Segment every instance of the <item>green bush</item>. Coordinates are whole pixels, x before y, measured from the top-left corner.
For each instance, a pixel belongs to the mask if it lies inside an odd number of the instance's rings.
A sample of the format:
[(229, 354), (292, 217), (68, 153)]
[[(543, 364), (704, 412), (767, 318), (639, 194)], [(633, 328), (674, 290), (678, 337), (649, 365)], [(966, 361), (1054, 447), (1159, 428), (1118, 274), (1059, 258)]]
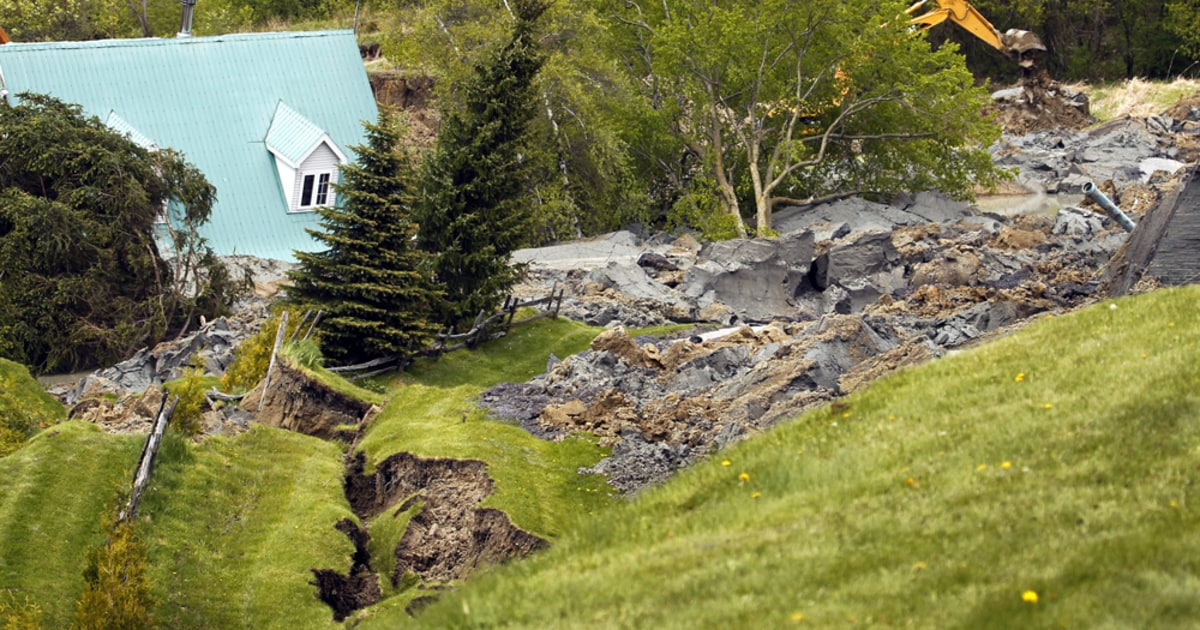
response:
[(171, 426), (186, 436), (197, 436), (202, 430), (202, 416), (207, 407), (206, 391), (217, 384), (214, 377), (208, 377), (204, 375), (202, 355), (196, 354), (193, 359), (190, 366), (184, 369), (183, 376), (164, 385), (168, 392), (178, 397), (171, 419)]
[(12, 593), (6, 593), (0, 599), (0, 630), (39, 630), (43, 627), (42, 622), (43, 612), (40, 606), (26, 598), (19, 602)]
[[(282, 313), (287, 311), (289, 315), (286, 337), (290, 337), (300, 325), (306, 309), (296, 306), (284, 307), (277, 307), (272, 316), (254, 336), (242, 342), (235, 351), (235, 359), (221, 379), (221, 387), (223, 391), (232, 393), (245, 392), (254, 386), (266, 375)], [(311, 322), (311, 316), (310, 321), (304, 322), (306, 331)]]
[(76, 616), (70, 627), (81, 630), (145, 629), (158, 627), (153, 612), (155, 606), (147, 577), (147, 558), (145, 550), (131, 523), (118, 522), (108, 527), (108, 542), (89, 554), (88, 565), (84, 573), (86, 585), (76, 607)]

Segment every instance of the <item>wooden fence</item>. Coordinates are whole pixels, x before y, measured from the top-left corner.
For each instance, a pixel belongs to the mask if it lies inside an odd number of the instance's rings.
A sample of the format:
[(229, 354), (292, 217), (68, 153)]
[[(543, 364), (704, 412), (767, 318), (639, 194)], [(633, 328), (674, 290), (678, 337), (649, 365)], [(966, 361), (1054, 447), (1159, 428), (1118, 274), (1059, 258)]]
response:
[[(347, 378), (355, 380), (405, 368), (413, 356), (425, 356), (437, 359), (446, 353), (466, 348), (474, 348), (484, 341), (500, 338), (508, 334), (512, 327), (526, 324), (546, 318), (557, 318), (566, 291), (555, 285), (548, 296), (538, 299), (522, 302), (509, 295), (501, 308), (489, 316), (483, 310), (477, 316), (471, 329), (465, 333), (453, 334), (449, 329), (442, 333), (425, 349), (405, 355), (393, 355), (354, 365), (327, 368), (333, 373), (362, 372)], [(520, 320), (514, 320), (518, 308), (546, 306), (539, 314)]]
[(151, 479), (155, 462), (168, 423), (178, 401), (177, 395), (168, 407), (169, 395), (165, 392), (153, 427), (145, 443), (134, 475), (132, 489), (127, 504), (118, 512), (118, 522), (136, 517), (141, 497)]

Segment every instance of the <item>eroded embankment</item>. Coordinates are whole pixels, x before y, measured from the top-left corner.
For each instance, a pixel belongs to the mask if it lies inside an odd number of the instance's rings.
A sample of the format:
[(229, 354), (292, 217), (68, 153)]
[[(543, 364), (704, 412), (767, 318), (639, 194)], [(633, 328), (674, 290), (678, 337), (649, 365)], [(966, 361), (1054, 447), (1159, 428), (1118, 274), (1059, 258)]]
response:
[[(355, 610), (377, 603), (382, 597), (378, 574), (372, 567), (368, 532), (372, 519), (389, 513), (395, 516), (416, 506), (419, 510), (411, 519), (401, 539), (393, 551), (395, 566), (388, 578), (396, 587), (407, 574), (417, 575), (424, 583), (442, 583), (466, 577), (477, 567), (525, 556), (548, 545), (546, 541), (517, 527), (503, 511), (479, 506), (493, 492), (494, 482), (486, 473), (487, 464), (481, 461), (418, 457), (408, 453), (398, 453), (382, 461), (371, 474), (365, 473), (365, 455), (360, 453), (348, 459), (344, 488), (351, 508), (363, 523), (361, 528), (346, 518), (336, 526), (351, 539), (356, 549), (348, 574), (329, 569), (313, 570), (320, 598), (333, 608), (335, 621), (342, 621)], [(419, 598), (426, 604), (431, 596)]]

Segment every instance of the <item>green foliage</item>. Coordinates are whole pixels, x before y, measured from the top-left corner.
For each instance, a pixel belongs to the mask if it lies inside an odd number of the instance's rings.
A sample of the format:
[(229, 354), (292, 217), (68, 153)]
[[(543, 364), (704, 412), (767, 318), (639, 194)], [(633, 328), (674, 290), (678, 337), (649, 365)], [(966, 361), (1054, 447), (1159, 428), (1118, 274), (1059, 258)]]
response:
[[(1200, 545), (1195, 474), (1200, 432), (1200, 320), (1194, 317), (1200, 286), (1145, 294), (1039, 322), (1004, 339), (893, 374), (845, 401), (847, 409), (820, 408), (724, 451), (619, 509), (580, 518), (550, 551), (506, 566), (455, 591), (411, 621), (384, 615), (360, 627), (562, 627), (722, 628), (879, 626), (932, 628), (1190, 627), (1200, 613)], [(1022, 601), (1026, 590), (1038, 593), (1038, 603)]]
[(284, 312), (288, 312), (288, 324), (284, 334), (285, 338), (292, 338), (302, 323), (304, 323), (306, 332), (311, 324), (311, 316), (308, 322), (303, 321), (303, 316), (307, 309), (293, 305), (276, 305), (271, 316), (256, 333), (242, 342), (234, 351), (234, 359), (221, 379), (221, 390), (230, 393), (241, 393), (250, 389), (265, 377), (270, 361), (282, 316)]
[(0, 630), (40, 630), (44, 627), (42, 620), (44, 614), (40, 606), (26, 598), (19, 601), (12, 592), (0, 594)]
[(170, 421), (170, 427), (186, 436), (193, 437), (200, 434), (203, 428), (202, 415), (208, 408), (206, 392), (218, 382), (217, 377), (206, 377), (204, 359), (198, 352), (192, 359), (189, 366), (184, 369), (181, 378), (164, 384), (164, 388), (171, 394), (178, 397)]
[(62, 421), (65, 416), (65, 410), (61, 403), (47, 394), (41, 386), (22, 365), (0, 358), (0, 458), (18, 449), (30, 438), (43, 429)]
[[(553, 3), (538, 21), (539, 46), (546, 58), (532, 85), (530, 140), (523, 148), (524, 167), (529, 174), (526, 199), (532, 220), (524, 244), (535, 245), (608, 231), (635, 222), (650, 220), (649, 182), (628, 148), (623, 95), (630, 92), (627, 80), (601, 42), (608, 38), (604, 18), (586, 3)], [(439, 100), (446, 108), (463, 110), (467, 93), (460, 88), (500, 42), (507, 39), (515, 18), (513, 12), (501, 3), (484, 0), (435, 0), (407, 5), (399, 11), (403, 26), (379, 35), (384, 54), (404, 67), (418, 68), (439, 78)]]
[(404, 132), (398, 117), (384, 110), (376, 124), (366, 124), (367, 144), (355, 147), (356, 162), (342, 168), (338, 191), (343, 202), (339, 206), (318, 208), (322, 229), (308, 231), (328, 248), (318, 252), (296, 252), (299, 266), (290, 273), (289, 299), (324, 313), (320, 323), (322, 352), (329, 358), (348, 364), (393, 355), (407, 356), (422, 350), (436, 335), (437, 327), (429, 322), (440, 296), (432, 281), (433, 261), (430, 255), (415, 246), (417, 226), (412, 217), (414, 167), (410, 153), (399, 144)]
[(88, 553), (104, 542), (103, 516), (111, 513), (117, 502), (117, 488), (128, 487), (134, 466), (145, 440), (145, 435), (116, 436), (103, 433), (93, 424), (70, 420), (54, 426), (33, 437), (23, 448), (0, 459), (0, 540), (0, 600), (6, 591), (41, 608), (45, 628), (67, 628), (75, 612), (75, 604), (83, 592)]
[[(700, 3), (685, 1), (640, 5), (611, 2), (616, 51), (634, 77), (645, 77), (639, 102), (644, 108), (666, 112), (666, 116), (643, 115), (642, 120), (670, 126), (676, 153), (688, 156), (684, 161), (659, 159), (662, 181), (673, 182), (679, 195), (714, 187), (721, 211), (731, 219), (740, 235), (743, 210), (752, 206), (760, 234), (769, 233), (772, 209), (779, 202), (850, 191), (890, 194), (901, 191), (935, 189), (966, 198), (977, 185), (988, 186), (1000, 177), (985, 150), (1000, 131), (977, 114), (987, 100), (950, 46), (931, 53), (926, 43), (893, 22), (904, 8), (895, 1), (881, 4), (865, 0), (831, 3), (774, 0), (767, 2)], [(668, 147), (660, 134), (647, 134), (644, 154), (661, 156)], [(693, 215), (704, 206), (686, 199), (673, 217)], [(695, 177), (704, 185), (691, 187), (686, 183)]]
[(154, 616), (155, 602), (151, 595), (148, 581), (146, 550), (136, 534), (134, 523), (122, 521), (107, 525), (107, 541), (89, 554), (88, 565), (84, 573), (86, 585), (82, 595), (77, 603), (76, 614), (71, 627), (80, 630), (137, 630), (154, 628), (158, 625)]
[[(107, 128), (97, 118), (83, 118), (79, 108), (46, 96), (23, 93), (17, 106), (0, 106), (0, 166), (0, 355), (28, 365), (36, 372), (73, 371), (115, 361), (142, 347), (153, 345), (197, 315), (222, 315), (238, 291), (228, 273), (196, 234), (196, 227), (208, 219), (214, 192), (201, 173), (172, 151), (149, 152)], [(154, 236), (156, 219), (167, 202), (171, 202), (173, 244), (182, 261), (172, 269), (160, 258)]]
[(429, 157), (416, 214), (420, 229), (418, 237), (421, 248), (436, 253), (435, 279), (446, 295), (437, 320), (445, 325), (469, 325), (478, 312), (494, 310), (518, 279), (520, 270), (509, 264), (510, 254), (525, 240), (530, 216), (524, 192), (530, 174), (522, 156), (528, 145), (527, 131), (536, 105), (532, 84), (545, 58), (537, 47), (532, 27), (547, 7), (541, 0), (516, 0), (516, 19), (509, 40), (477, 64), (471, 77), (462, 84), (463, 107), (446, 110), (433, 154)]
[(738, 237), (738, 219), (722, 210), (715, 184), (710, 180), (702, 178), (689, 183), (687, 190), (676, 199), (667, 217), (669, 230), (690, 227), (696, 229), (705, 240), (714, 241), (733, 239)]

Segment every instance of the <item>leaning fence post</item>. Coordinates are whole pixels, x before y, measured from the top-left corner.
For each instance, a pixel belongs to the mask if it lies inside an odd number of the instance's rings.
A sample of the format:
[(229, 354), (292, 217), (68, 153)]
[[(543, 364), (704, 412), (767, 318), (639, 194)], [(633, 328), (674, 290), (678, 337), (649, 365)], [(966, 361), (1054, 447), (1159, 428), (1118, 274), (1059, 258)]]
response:
[(153, 426), (144, 446), (134, 476), (130, 497), (125, 507), (119, 511), (117, 518), (119, 523), (135, 517), (140, 503), (140, 499), (152, 475), (155, 461), (168, 423), (178, 401), (179, 397), (175, 396), (173, 401), (168, 409), (168, 395), (165, 391)]
[(275, 367), (277, 355), (282, 344), (286, 331), (289, 312), (283, 310), (280, 323), (277, 330), (277, 334), (267, 372), (265, 377), (262, 391), (260, 395), (260, 402), (257, 411), (261, 413), (264, 406), (267, 393), (273, 369)]

